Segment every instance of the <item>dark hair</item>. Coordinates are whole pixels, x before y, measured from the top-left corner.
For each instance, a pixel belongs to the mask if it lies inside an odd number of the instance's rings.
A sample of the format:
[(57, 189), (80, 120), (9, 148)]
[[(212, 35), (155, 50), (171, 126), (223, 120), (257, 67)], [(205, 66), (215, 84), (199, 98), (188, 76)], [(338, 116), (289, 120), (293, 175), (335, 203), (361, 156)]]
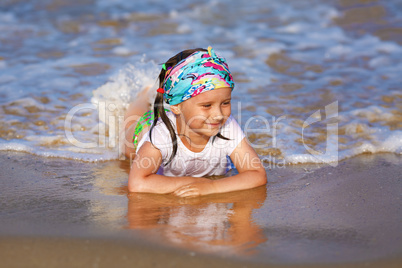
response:
[[(175, 130), (166, 114), (163, 104), (163, 93), (158, 92), (155, 99), (154, 104), (154, 120), (150, 130), (150, 140), (153, 145), (152, 138), (152, 132), (157, 123), (159, 118), (161, 119), (168, 129), (172, 140), (173, 147), (173, 151), (171, 157), (165, 165), (169, 164), (173, 159), (177, 152), (177, 138), (175, 134)], [(198, 51), (203, 51), (207, 52), (208, 50), (201, 48), (197, 48), (195, 49), (191, 49), (185, 50), (179, 53), (172, 57), (167, 61), (165, 63), (165, 70), (163, 67), (159, 75), (159, 87), (162, 88), (166, 74), (166, 70), (172, 68), (183, 59)], [(212, 138), (218, 137), (226, 140), (230, 140), (219, 133)]]

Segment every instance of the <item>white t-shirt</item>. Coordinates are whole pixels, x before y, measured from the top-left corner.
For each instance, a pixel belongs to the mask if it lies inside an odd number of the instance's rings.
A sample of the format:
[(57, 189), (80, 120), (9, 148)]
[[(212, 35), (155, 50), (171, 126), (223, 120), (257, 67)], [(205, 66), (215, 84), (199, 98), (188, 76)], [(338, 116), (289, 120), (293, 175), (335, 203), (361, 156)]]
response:
[[(165, 124), (159, 119), (157, 124), (152, 132), (152, 141), (154, 146), (159, 149), (162, 155), (162, 161), (163, 175), (168, 176), (175, 176), (179, 177), (184, 176), (200, 177), (218, 175), (223, 175), (231, 168), (229, 156), (245, 136), (239, 125), (231, 115), (222, 127), (220, 133), (230, 140), (225, 140), (218, 137), (214, 139), (211, 137), (205, 147), (201, 152), (192, 152), (182, 143), (181, 139), (177, 136), (178, 147), (176, 155), (170, 163), (165, 166), (173, 152), (172, 140), (169, 132)], [(176, 119), (173, 113), (167, 111), (167, 115), (177, 135)], [(143, 136), (138, 145), (137, 150), (147, 141), (150, 142), (149, 132)]]

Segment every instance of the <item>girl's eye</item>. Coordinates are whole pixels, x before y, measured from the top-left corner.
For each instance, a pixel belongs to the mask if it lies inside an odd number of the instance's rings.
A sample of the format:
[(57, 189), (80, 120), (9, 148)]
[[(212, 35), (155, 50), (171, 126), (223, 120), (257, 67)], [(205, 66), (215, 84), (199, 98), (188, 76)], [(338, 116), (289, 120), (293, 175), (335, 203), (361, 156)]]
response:
[(211, 107), (211, 104), (206, 104), (202, 105), (203, 107), (207, 108)]
[(231, 102), (229, 101), (225, 102), (224, 101), (223, 105), (230, 105)]

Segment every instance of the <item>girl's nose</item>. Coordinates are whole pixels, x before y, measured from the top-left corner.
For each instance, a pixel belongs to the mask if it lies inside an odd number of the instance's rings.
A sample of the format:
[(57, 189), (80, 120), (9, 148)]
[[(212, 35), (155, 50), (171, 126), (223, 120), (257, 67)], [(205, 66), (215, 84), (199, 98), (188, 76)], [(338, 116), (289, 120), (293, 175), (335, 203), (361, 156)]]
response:
[(212, 115), (213, 120), (219, 121), (223, 119), (223, 117), (224, 117), (220, 108), (216, 108), (218, 109), (215, 109), (213, 116)]

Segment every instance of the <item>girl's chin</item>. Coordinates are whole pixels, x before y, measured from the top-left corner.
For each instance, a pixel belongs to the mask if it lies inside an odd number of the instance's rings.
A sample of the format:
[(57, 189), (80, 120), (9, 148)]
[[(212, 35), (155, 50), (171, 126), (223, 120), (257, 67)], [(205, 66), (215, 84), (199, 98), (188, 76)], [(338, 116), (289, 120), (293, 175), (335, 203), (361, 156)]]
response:
[(221, 128), (212, 128), (214, 129), (210, 128), (212, 129), (208, 129), (204, 131), (203, 130), (203, 134), (206, 136), (210, 136), (209, 137), (215, 136), (219, 133), (220, 129)]
[(219, 128), (217, 129), (204, 129), (196, 132), (198, 135), (210, 137), (216, 136), (219, 132), (220, 130)]

